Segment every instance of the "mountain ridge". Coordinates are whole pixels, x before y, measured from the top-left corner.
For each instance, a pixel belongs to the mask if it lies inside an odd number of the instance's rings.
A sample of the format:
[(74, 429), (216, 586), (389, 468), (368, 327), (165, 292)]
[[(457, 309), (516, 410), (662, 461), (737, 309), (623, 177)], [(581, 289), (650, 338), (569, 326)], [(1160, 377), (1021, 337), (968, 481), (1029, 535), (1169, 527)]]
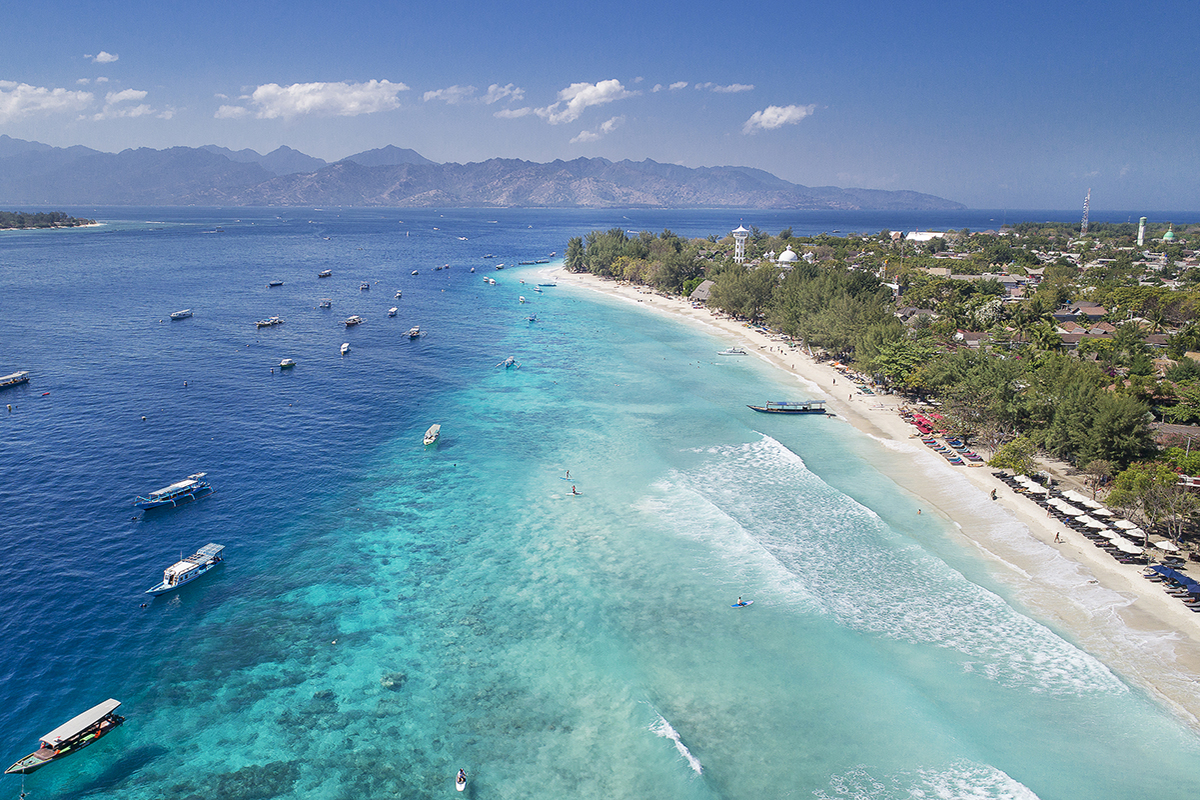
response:
[(81, 146), (59, 148), (0, 135), (0, 203), (36, 205), (153, 205), (312, 206), (604, 208), (623, 207), (680, 208), (772, 208), (806, 210), (948, 210), (966, 208), (960, 203), (916, 191), (802, 186), (760, 169), (742, 166), (688, 167), (645, 159), (641, 161), (580, 158), (542, 163), (507, 157), (463, 164), (434, 162), (409, 149), (392, 146), (366, 151), (329, 163), (283, 145), (265, 156), (250, 149), (235, 151), (218, 146), (127, 149), (113, 155)]

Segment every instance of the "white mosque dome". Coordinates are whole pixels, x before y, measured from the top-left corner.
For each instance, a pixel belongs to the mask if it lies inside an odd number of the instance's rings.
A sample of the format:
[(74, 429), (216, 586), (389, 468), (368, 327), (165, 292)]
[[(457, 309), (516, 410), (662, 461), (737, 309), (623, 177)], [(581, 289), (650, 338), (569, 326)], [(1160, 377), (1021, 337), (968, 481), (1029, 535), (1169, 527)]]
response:
[(777, 259), (777, 263), (784, 264), (793, 264), (799, 260), (799, 258), (795, 252), (789, 246), (785, 250)]

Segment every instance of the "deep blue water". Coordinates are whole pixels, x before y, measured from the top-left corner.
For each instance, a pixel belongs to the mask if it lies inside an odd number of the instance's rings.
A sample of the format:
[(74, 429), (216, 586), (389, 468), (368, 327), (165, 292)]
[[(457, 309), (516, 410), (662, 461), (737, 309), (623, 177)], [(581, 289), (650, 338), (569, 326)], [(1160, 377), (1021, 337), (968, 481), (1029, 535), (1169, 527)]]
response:
[[(29, 368), (32, 382), (1, 393), (0, 488), (0, 740), (9, 764), (35, 747), (39, 735), (106, 697), (121, 699), (128, 723), (94, 747), (28, 777), (30, 797), (370, 798), (442, 795), (460, 766), (472, 773), (471, 797), (1128, 797), (1200, 785), (1200, 739), (1094, 658), (1020, 609), (952, 544), (945, 529), (872, 466), (882, 448), (834, 419), (764, 420), (744, 403), (797, 392), (756, 360), (716, 359), (722, 338), (574, 288), (533, 289), (545, 270), (510, 265), (564, 250), (568, 237), (617, 226), (702, 236), (750, 223), (773, 233), (988, 226), (990, 211), (940, 215), (528, 211), (68, 209), (106, 222), (96, 229), (0, 234), (0, 373)], [(227, 545), (226, 565), (156, 601), (143, 593), (173, 560), (210, 541)], [(132, 497), (204, 470), (217, 492), (181, 509), (138, 515)], [(440, 447), (424, 450), (420, 436), (433, 421), (443, 424)], [(252, 322), (274, 314), (286, 323), (260, 331)], [(728, 608), (739, 594), (755, 597), (752, 609)], [(185, 307), (196, 316), (172, 323), (167, 314)], [(368, 321), (350, 330), (340, 322), (353, 313)]]

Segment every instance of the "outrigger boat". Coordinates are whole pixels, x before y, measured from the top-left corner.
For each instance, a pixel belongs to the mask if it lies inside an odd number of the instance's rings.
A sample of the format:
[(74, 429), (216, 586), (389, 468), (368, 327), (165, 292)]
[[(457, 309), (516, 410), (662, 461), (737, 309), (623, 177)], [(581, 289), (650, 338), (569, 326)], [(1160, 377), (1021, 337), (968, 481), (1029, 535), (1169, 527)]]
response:
[(419, 326), (414, 326), (408, 331), (407, 336), (411, 339), (419, 338), (422, 334), (422, 332), (419, 327)]
[(186, 309), (174, 312), (170, 314), (170, 320), (180, 320), (192, 317), (193, 313), (191, 309)]
[(346, 328), (358, 325), (363, 323), (364, 321), (362, 317), (357, 315), (354, 315), (344, 320), (344, 324)]
[(812, 413), (825, 414), (826, 410), (824, 401), (770, 401), (762, 406), (748, 405), (752, 410), (765, 413), (792, 414), (801, 414)]
[(0, 377), (0, 388), (18, 385), (29, 381), (29, 371), (19, 371), (8, 375)]
[(426, 447), (437, 443), (440, 438), (440, 424), (435, 423), (426, 431), (423, 440)]
[(86, 711), (41, 737), (39, 749), (21, 759), (5, 770), (5, 774), (33, 772), (48, 763), (71, 754), (93, 743), (106, 733), (124, 722), (124, 718), (114, 713), (120, 702), (114, 699), (109, 699)]
[(275, 326), (283, 323), (282, 317), (277, 316), (273, 316), (264, 320), (260, 320), (255, 323), (258, 328)]
[(219, 564), (223, 562), (222, 552), (225, 546), (219, 544), (209, 543), (201, 548), (195, 553), (183, 559), (164, 570), (162, 582), (144, 592), (157, 596), (173, 590), (199, 577)]
[(202, 495), (213, 492), (211, 485), (202, 479), (207, 475), (203, 472), (190, 475), (184, 480), (172, 484), (159, 490), (150, 493), (146, 496), (138, 496), (135, 500), (135, 504), (138, 508), (150, 509), (168, 505), (174, 506), (185, 500), (193, 500)]

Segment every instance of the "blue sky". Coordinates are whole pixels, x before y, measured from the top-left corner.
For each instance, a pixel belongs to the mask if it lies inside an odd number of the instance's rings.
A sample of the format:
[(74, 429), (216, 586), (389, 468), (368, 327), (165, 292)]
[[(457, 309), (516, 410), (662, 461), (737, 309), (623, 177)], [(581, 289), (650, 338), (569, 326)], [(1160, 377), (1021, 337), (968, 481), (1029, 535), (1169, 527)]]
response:
[(499, 157), (544, 161), (585, 157), (660, 161), (695, 166), (748, 165), (804, 185), (923, 190), (979, 208), (1077, 208), (1090, 187), (1094, 209), (1141, 211), (1200, 209), (1200, 5), (1174, 1), (1136, 4), (1028, 2), (683, 2), (348, 2), (85, 3), (68, 0), (7, 15), (0, 32), (0, 133), (59, 146), (81, 144), (101, 150), (210, 144), (268, 152), (283, 144), (329, 161), (388, 144), (411, 148), (436, 161), (470, 162)]

